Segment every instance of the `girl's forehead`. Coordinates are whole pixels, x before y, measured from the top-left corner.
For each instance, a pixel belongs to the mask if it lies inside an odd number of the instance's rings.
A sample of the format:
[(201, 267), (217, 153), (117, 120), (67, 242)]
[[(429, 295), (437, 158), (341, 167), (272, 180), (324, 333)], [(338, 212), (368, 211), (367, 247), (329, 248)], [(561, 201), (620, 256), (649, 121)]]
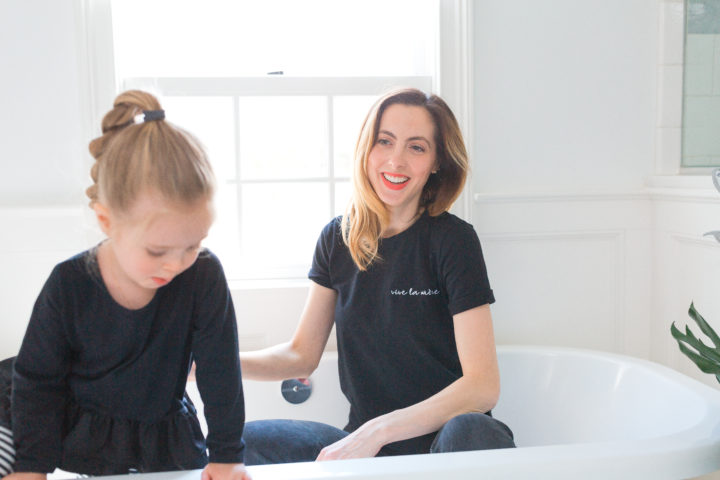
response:
[(157, 215), (167, 213), (178, 213), (182, 214), (205, 210), (212, 211), (212, 199), (204, 197), (189, 201), (172, 200), (167, 198), (156, 192), (150, 191), (145, 191), (140, 193), (131, 206), (128, 213), (132, 216), (144, 218), (148, 216)]
[(186, 210), (177, 210), (173, 209), (160, 211), (148, 217), (147, 221), (140, 226), (137, 231), (142, 238), (143, 242), (157, 246), (172, 248), (177, 247), (187, 247), (199, 243), (207, 236), (213, 221), (213, 212), (206, 206), (198, 205), (197, 208)]
[(214, 218), (214, 210), (211, 198), (199, 199), (193, 202), (184, 202), (170, 201), (159, 195), (151, 194), (141, 194), (123, 218), (123, 223), (127, 226), (157, 236), (162, 236), (165, 231), (169, 236), (179, 231), (188, 232), (192, 234), (206, 234)]

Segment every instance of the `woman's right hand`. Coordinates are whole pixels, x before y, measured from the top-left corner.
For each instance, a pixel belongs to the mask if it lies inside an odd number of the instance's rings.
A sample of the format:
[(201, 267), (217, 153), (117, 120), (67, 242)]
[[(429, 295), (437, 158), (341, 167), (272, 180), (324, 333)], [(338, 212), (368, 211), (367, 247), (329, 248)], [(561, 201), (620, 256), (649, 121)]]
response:
[(370, 420), (350, 434), (336, 442), (322, 449), (315, 461), (323, 461), (332, 460), (374, 457), (387, 442), (383, 440), (384, 424), (384, 420), (387, 415)]

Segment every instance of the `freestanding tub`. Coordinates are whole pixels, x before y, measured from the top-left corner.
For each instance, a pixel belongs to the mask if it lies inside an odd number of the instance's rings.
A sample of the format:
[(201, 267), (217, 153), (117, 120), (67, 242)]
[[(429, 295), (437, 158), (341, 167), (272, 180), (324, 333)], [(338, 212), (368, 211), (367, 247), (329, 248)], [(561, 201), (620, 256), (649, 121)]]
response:
[[(625, 356), (587, 350), (538, 347), (502, 346), (498, 348), (502, 386), (501, 400), (492, 413), (512, 428), (519, 448), (483, 451), (248, 467), (254, 480), (305, 479), (473, 479), (682, 479), (720, 470), (720, 391), (657, 364)], [(335, 354), (326, 354), (321, 365), (311, 378), (313, 390), (307, 401), (298, 405), (285, 402), (279, 382), (245, 382), (247, 420), (263, 418), (295, 418), (324, 421), (341, 427), (347, 414), (347, 403), (339, 391)], [(196, 480), (199, 472), (161, 473), (163, 480)], [(191, 383), (188, 392), (201, 409), (199, 396)]]

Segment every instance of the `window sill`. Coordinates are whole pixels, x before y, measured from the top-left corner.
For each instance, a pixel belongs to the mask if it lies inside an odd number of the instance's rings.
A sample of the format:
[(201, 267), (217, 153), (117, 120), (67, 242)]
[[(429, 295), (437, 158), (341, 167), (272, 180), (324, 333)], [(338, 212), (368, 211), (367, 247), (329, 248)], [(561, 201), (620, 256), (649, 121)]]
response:
[(715, 191), (709, 171), (701, 174), (660, 175), (651, 176), (648, 180), (647, 187), (651, 189), (662, 188), (671, 188)]
[(720, 196), (714, 187), (711, 176), (707, 173), (702, 175), (659, 175), (650, 177), (646, 185), (648, 192), (653, 200), (679, 200), (690, 201), (711, 202), (720, 201)]
[(228, 284), (231, 291), (248, 291), (267, 290), (290, 289), (307, 289), (310, 284), (310, 280), (306, 278), (302, 279), (255, 279), (233, 280), (228, 280)]

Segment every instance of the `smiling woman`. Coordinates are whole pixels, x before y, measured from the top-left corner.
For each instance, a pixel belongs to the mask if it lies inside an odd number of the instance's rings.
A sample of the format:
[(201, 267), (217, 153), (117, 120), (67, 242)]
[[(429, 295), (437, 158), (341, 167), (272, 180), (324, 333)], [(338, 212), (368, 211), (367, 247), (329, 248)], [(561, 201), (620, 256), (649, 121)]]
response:
[[(437, 95), (407, 88), (389, 91), (374, 104), (366, 116), (355, 151), (352, 201), (344, 214), (328, 223), (319, 236), (309, 276), (311, 283), (306, 306), (291, 340), (265, 349), (240, 353), (245, 378), (267, 380), (306, 377), (316, 369), (332, 328), (336, 328), (341, 388), (350, 404), (349, 418), (342, 430), (322, 423), (281, 420), (248, 422), (245, 432), (248, 465), (507, 448), (514, 447), (511, 429), (490, 414), (498, 399), (500, 385), (490, 308), (494, 299), (477, 235), (472, 226), (447, 212), (463, 188), (469, 161), (457, 120), (445, 101)], [(438, 168), (443, 176), (432, 175)]]

